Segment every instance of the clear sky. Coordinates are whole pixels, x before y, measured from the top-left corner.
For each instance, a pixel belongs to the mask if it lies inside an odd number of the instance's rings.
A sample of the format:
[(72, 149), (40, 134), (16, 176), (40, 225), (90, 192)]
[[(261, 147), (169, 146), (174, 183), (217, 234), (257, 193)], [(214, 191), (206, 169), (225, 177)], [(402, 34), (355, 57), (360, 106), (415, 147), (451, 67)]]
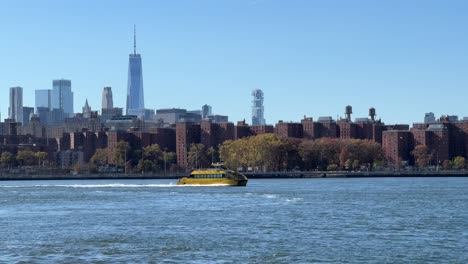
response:
[(137, 50), (142, 56), (146, 108), (153, 109), (175, 107), (199, 110), (204, 103), (212, 105), (214, 113), (229, 115), (231, 121), (246, 119), (250, 124), (251, 116), (251, 90), (259, 88), (265, 92), (265, 115), (267, 123), (274, 124), (277, 120), (298, 121), (305, 115), (314, 117), (343, 115), (345, 106), (350, 103), (354, 109), (354, 117), (366, 117), (370, 106), (377, 108), (377, 115), (386, 123), (410, 123), (422, 120), (425, 112), (433, 111), (436, 115), (451, 114), (468, 117), (468, 1), (394, 0), (390, 1), (358, 0), (169, 0), (163, 1), (69, 0), (46, 1), (4, 0), (0, 2), (0, 49), (2, 53), (0, 61), (0, 107), (2, 119), (7, 117), (9, 87), (21, 85), (24, 89), (24, 105), (34, 106), (34, 89), (51, 89), (53, 79), (62, 78), (71, 79), (75, 98), (75, 111), (80, 111), (87, 97), (93, 109), (100, 109), (102, 88), (108, 85), (113, 88), (115, 106), (125, 107), (128, 64), (128, 55), (133, 49), (133, 24), (137, 25)]

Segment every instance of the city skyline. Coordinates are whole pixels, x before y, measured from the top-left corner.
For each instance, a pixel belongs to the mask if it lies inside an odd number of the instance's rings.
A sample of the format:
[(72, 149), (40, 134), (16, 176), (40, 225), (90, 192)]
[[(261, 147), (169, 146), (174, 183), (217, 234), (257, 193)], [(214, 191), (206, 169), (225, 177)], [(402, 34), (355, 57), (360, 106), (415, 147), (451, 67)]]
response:
[[(217, 113), (229, 115), (232, 121), (250, 119), (251, 102), (250, 91), (261, 88), (265, 93), (265, 119), (272, 124), (278, 120), (297, 121), (303, 116), (344, 116), (343, 105), (354, 105), (354, 117), (366, 117), (369, 106), (378, 109), (378, 117), (389, 123), (409, 123), (423, 121), (424, 113), (433, 112), (438, 116), (445, 114), (468, 116), (463, 99), (466, 94), (468, 62), (467, 38), (462, 26), (466, 20), (462, 12), (468, 5), (461, 1), (453, 1), (447, 4), (420, 2), (409, 4), (400, 1), (390, 4), (365, 2), (353, 5), (342, 2), (337, 8), (331, 4), (296, 1), (285, 6), (276, 1), (221, 3), (202, 1), (198, 3), (142, 3), (131, 7), (135, 14), (119, 21), (114, 17), (100, 16), (106, 5), (105, 1), (97, 4), (82, 26), (75, 16), (62, 25), (45, 19), (38, 4), (30, 3), (27, 7), (13, 2), (0, 10), (2, 25), (9, 25), (8, 17), (21, 11), (20, 21), (13, 27), (3, 27), (10, 41), (0, 44), (2, 48), (10, 51), (0, 64), (0, 68), (5, 74), (0, 81), (3, 93), (0, 110), (3, 118), (7, 116), (8, 102), (7, 96), (9, 87), (21, 86), (24, 90), (24, 106), (34, 106), (34, 89), (50, 89), (50, 80), (65, 77), (73, 82), (75, 113), (83, 106), (86, 98), (93, 109), (99, 109), (102, 87), (109, 86), (114, 88), (114, 106), (124, 107), (127, 81), (125, 57), (132, 44), (128, 37), (134, 23), (139, 25), (139, 47), (145, 59), (146, 108), (155, 109), (177, 107), (197, 110), (204, 104), (212, 105)], [(86, 11), (91, 2), (60, 4), (50, 5), (51, 12), (73, 8), (78, 13)], [(194, 22), (187, 24), (170, 17), (180, 11), (179, 17)], [(112, 9), (117, 15), (131, 4), (123, 4)], [(32, 31), (38, 27), (47, 27), (51, 31), (37, 34)], [(64, 36), (56, 43), (51, 40), (53, 35)], [(328, 15), (319, 15), (318, 10), (327, 11)], [(27, 48), (24, 43), (36, 43)], [(234, 15), (228, 14), (232, 8)]]

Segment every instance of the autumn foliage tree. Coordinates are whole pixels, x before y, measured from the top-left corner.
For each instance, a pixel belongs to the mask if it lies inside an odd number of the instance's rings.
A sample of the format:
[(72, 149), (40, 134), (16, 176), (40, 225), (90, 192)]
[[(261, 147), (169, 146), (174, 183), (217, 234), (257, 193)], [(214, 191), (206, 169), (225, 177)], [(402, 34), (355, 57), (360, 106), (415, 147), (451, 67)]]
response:
[(454, 158), (453, 163), (454, 166), (459, 169), (465, 169), (466, 165), (466, 163), (465, 158), (461, 156), (458, 156)]
[(421, 169), (426, 168), (428, 165), (431, 157), (430, 156), (427, 146), (423, 145), (419, 145), (415, 147), (416, 148), (412, 151), (412, 155), (414, 156), (417, 166)]
[(245, 169), (250, 168), (254, 170), (276, 171), (289, 170), (298, 168), (302, 170), (326, 170), (334, 167), (329, 167), (329, 165), (336, 165), (341, 168), (358, 169), (363, 165), (372, 167), (375, 162), (384, 160), (384, 154), (381, 146), (377, 143), (365, 140), (320, 139), (315, 141), (289, 138), (280, 138), (273, 134), (263, 134), (261, 135), (241, 139), (234, 141), (226, 141), (220, 148), (220, 155), (221, 159), (228, 167)]
[(0, 164), (5, 168), (9, 168), (14, 165), (15, 161), (15, 158), (12, 153), (6, 151), (2, 153), (0, 157)]

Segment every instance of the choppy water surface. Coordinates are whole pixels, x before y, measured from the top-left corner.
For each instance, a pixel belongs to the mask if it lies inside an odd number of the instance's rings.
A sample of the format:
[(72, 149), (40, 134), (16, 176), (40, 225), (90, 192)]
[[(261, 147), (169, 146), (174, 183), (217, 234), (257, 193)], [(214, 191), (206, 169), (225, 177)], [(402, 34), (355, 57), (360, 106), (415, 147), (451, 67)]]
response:
[(173, 181), (159, 180), (95, 181), (52, 181), (0, 182), (0, 262), (37, 262), (41, 263), (100, 262), (207, 263), (353, 263), (360, 262), (383, 263), (468, 263), (468, 178), (370, 178), (366, 179), (303, 179), (281, 180), (250, 180), (247, 187), (176, 187)]

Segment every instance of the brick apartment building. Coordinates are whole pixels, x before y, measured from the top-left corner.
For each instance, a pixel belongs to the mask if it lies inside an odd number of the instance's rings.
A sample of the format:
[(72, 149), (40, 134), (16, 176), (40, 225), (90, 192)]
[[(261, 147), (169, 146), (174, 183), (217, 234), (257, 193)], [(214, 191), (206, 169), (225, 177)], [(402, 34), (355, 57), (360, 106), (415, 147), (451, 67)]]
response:
[(191, 143), (201, 143), (201, 129), (200, 124), (194, 123), (177, 123), (176, 126), (176, 147), (177, 161), (178, 165), (185, 168), (188, 164), (188, 153)]

